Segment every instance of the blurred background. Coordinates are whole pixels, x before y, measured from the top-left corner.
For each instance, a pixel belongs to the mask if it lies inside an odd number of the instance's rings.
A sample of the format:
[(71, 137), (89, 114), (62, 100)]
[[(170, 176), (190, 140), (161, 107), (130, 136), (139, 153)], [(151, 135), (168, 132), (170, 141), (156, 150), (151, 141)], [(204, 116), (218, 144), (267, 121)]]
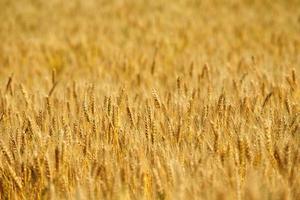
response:
[[(159, 0), (155, 1), (137, 0), (89, 0), (81, 1), (77, 0), (69, 1), (52, 0), (48, 1), (40, 0), (0, 0), (0, 79), (4, 85), (5, 78), (14, 72), (15, 79), (20, 80), (32, 88), (36, 85), (47, 85), (46, 80), (53, 68), (61, 75), (61, 79), (72, 79), (79, 80), (84, 79), (84, 74), (90, 76), (91, 80), (98, 81), (102, 80), (102, 84), (135, 84), (134, 80), (139, 75), (145, 87), (148, 87), (145, 78), (151, 78), (145, 71), (150, 71), (155, 59), (155, 70), (167, 72), (168, 78), (165, 73), (155, 76), (155, 86), (168, 85), (170, 78), (187, 72), (192, 62), (196, 68), (202, 68), (204, 63), (209, 63), (216, 71), (216, 75), (221, 77), (230, 75), (230, 70), (235, 69), (242, 64), (255, 59), (259, 67), (273, 78), (292, 67), (299, 68), (300, 28), (300, 2), (296, 0), (225, 0)], [(146, 74), (138, 72), (144, 70)], [(33, 78), (23, 78), (29, 76)]]

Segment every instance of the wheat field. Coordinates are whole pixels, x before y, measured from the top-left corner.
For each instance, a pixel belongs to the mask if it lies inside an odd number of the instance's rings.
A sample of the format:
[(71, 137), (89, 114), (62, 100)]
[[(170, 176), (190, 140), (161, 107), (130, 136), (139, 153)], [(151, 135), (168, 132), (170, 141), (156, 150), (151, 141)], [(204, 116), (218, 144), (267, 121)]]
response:
[(300, 2), (295, 0), (84, 0), (63, 1), (59, 0), (0, 0), (0, 199), (144, 199), (189, 200), (198, 199), (208, 200), (221, 199), (251, 200), (260, 199), (300, 199), (300, 79)]

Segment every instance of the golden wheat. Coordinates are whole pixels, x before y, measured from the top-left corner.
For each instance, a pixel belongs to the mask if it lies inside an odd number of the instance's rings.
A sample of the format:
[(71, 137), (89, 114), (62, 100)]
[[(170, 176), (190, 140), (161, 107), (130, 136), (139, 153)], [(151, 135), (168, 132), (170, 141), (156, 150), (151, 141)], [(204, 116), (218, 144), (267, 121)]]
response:
[(36, 0), (0, 0), (0, 133), (0, 199), (300, 199), (300, 127), (300, 89), (299, 84), (300, 56), (300, 23), (299, 2), (295, 0), (249, 0), (245, 1), (231, 0), (169, 0), (149, 1), (127, 0), (48, 1)]

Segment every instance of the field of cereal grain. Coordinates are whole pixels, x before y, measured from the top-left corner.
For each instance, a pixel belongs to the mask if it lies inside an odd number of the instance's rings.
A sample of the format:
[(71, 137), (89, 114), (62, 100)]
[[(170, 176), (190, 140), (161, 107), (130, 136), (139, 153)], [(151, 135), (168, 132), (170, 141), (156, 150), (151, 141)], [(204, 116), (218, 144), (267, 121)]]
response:
[(63, 1), (59, 0), (0, 0), (0, 199), (108, 199), (209, 200), (300, 199), (300, 33), (300, 2), (295, 0), (84, 0)]

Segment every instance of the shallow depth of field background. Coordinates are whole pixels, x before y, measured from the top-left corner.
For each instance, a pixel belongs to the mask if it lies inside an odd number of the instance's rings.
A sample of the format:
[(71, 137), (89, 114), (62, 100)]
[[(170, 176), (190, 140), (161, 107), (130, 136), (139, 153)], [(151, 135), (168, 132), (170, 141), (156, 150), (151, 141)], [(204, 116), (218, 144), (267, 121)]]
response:
[(0, 199), (300, 199), (300, 127), (300, 85), (300, 2), (296, 0), (153, 0), (87, 0), (83, 1), (37, 0), (0, 0)]

